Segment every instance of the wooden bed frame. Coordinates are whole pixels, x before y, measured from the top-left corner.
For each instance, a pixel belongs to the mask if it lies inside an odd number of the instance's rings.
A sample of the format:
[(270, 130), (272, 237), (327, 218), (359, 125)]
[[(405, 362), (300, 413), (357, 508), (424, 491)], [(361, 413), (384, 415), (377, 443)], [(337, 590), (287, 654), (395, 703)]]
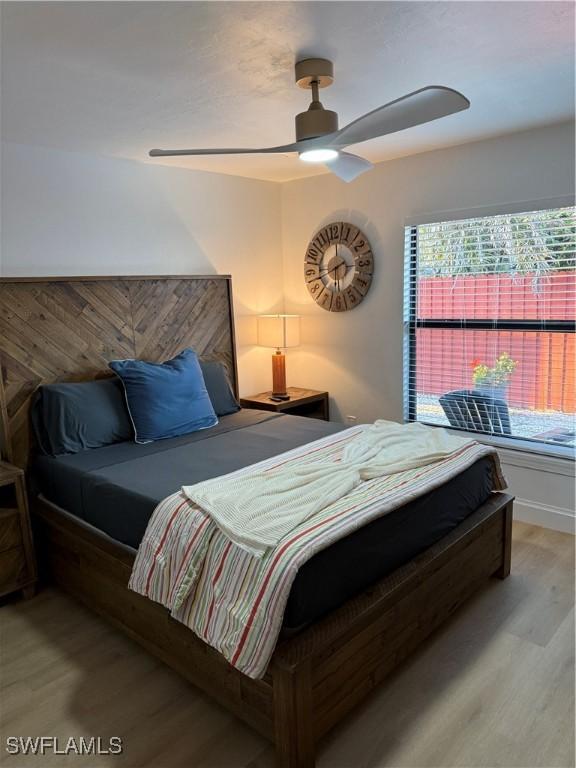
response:
[[(264, 679), (254, 681), (233, 668), (224, 658), (169, 615), (165, 608), (127, 589), (134, 552), (39, 496), (31, 500), (41, 559), (56, 583), (107, 619), (274, 743), (281, 768), (313, 768), (317, 741), (332, 728), (492, 576), (506, 578), (510, 571), (513, 497), (496, 492), (476, 512), (430, 549), (292, 638), (279, 641)], [(13, 314), (19, 300), (30, 300), (29, 283), (0, 281), (0, 336), (0, 350), (6, 401), (0, 408), (4, 436), (16, 460), (27, 460), (29, 440), (22, 436), (21, 411), (26, 408), (35, 383), (74, 378), (91, 378), (102, 373), (102, 363), (110, 358), (110, 344), (99, 342), (95, 353), (82, 352), (94, 364), (86, 370), (59, 371), (58, 376), (44, 374), (53, 358), (49, 350), (38, 363), (22, 343), (15, 345), (14, 328), (31, 317), (29, 307)], [(227, 301), (226, 309), (211, 310), (211, 301), (203, 303), (217, 333), (209, 334), (210, 325), (204, 313), (204, 336), (213, 339), (201, 350), (228, 361), (236, 376), (230, 282), (225, 278)], [(151, 285), (156, 281), (158, 294), (165, 302), (176, 285), (183, 296), (193, 289), (198, 300), (202, 300), (204, 286), (218, 282), (217, 278), (111, 278), (121, 295), (125, 285), (132, 319), (146, 316), (134, 310), (130, 280), (143, 282), (133, 294), (154, 295)], [(165, 358), (187, 344), (199, 346), (193, 322), (184, 333), (169, 332), (170, 319), (164, 311), (164, 319), (157, 333), (148, 326), (147, 345), (149, 359)], [(106, 293), (99, 278), (66, 280), (66, 288), (76, 295), (77, 282), (92, 283), (80, 293), (86, 298), (94, 288), (100, 309)], [(33, 300), (60, 312), (51, 299), (52, 283), (45, 279)], [(43, 332), (52, 346), (61, 326), (46, 324)], [(160, 332), (166, 340), (176, 336), (175, 347), (153, 341)], [(35, 317), (35, 334), (40, 348), (46, 348), (37, 334), (43, 323)], [(39, 382), (29, 374), (34, 364), (43, 372)]]

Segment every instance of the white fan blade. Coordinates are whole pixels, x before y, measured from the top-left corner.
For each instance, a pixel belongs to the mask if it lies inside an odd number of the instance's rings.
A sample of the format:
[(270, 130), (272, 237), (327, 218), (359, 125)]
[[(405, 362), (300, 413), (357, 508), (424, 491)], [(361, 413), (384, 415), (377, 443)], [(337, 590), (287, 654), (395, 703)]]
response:
[(373, 164), (367, 160), (351, 153), (340, 151), (337, 158), (324, 164), (330, 171), (347, 183), (352, 181), (365, 172), (373, 168)]
[[(263, 148), (216, 148), (194, 149), (153, 149), (149, 151), (149, 157), (156, 157), (190, 155), (194, 156), (209, 155), (236, 154), (259, 154), (300, 152), (317, 147), (322, 146), (326, 143), (326, 137), (317, 137), (286, 145)], [(328, 138), (332, 140), (337, 133), (331, 133)]]
[(333, 134), (329, 146), (336, 148), (345, 147), (432, 121), (466, 109), (470, 106), (470, 102), (460, 93), (452, 89), (441, 86), (429, 86), (402, 97), (379, 108), (359, 118)]

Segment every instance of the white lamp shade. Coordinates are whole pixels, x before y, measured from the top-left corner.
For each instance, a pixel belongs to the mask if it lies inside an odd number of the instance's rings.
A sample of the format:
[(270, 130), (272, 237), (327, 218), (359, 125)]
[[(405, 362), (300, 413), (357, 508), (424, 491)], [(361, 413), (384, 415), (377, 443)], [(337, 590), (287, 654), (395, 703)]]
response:
[(298, 346), (300, 343), (300, 315), (293, 315), (277, 314), (275, 315), (265, 315), (259, 316), (257, 321), (258, 333), (258, 344), (262, 346), (278, 348), (285, 348)]

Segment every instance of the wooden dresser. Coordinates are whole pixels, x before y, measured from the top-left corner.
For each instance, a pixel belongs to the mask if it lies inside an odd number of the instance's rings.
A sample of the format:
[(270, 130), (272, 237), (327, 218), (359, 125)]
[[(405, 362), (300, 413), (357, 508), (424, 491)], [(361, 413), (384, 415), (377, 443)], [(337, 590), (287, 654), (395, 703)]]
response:
[(19, 590), (28, 598), (34, 594), (37, 575), (30, 523), (24, 475), (22, 470), (0, 460), (0, 597)]

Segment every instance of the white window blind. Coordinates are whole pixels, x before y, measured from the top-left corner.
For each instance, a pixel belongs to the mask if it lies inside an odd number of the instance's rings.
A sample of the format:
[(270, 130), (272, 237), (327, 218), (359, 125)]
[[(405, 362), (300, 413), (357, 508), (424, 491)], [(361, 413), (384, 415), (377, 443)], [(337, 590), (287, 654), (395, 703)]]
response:
[(575, 446), (576, 381), (575, 319), (576, 297), (576, 218), (574, 207), (442, 222), (407, 227), (405, 241), (405, 418), (482, 433), (560, 445)]

